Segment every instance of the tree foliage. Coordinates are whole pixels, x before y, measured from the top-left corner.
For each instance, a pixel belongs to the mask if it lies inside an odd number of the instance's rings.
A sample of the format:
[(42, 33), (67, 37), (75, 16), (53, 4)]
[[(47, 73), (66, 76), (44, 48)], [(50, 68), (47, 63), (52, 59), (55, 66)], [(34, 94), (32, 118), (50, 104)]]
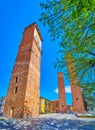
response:
[(43, 22), (43, 26), (44, 25), (48, 24), (49, 28), (49, 30), (52, 40), (61, 40), (60, 44), (61, 48), (59, 51), (62, 56), (61, 57), (63, 58), (57, 59), (57, 64), (54, 66), (63, 68), (66, 64), (66, 61), (65, 61), (68, 54), (71, 54), (73, 57), (73, 61), (75, 65), (76, 69), (76, 75), (78, 75), (79, 81), (80, 86), (84, 88), (84, 90), (86, 90), (90, 92), (94, 90), (95, 90), (95, 0), (51, 0), (47, 0), (46, 3), (41, 3), (40, 5), (42, 10), (41, 17), (39, 20)]
[(86, 111), (94, 111), (95, 109), (95, 99), (94, 95), (90, 95), (86, 94), (88, 95), (83, 95), (83, 98)]

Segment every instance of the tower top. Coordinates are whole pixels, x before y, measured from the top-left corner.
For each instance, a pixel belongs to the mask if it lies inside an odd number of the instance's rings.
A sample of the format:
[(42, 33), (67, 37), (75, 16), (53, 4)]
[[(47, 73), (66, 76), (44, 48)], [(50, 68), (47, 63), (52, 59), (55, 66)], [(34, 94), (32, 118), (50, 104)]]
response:
[(39, 35), (41, 42), (43, 40), (42, 37), (42, 36), (39, 29), (37, 24), (36, 23), (36, 22), (33, 23), (24, 28), (24, 30), (25, 30), (31, 27), (35, 27), (36, 28)]
[(63, 73), (61, 72), (56, 73), (58, 74), (58, 77), (63, 77)]

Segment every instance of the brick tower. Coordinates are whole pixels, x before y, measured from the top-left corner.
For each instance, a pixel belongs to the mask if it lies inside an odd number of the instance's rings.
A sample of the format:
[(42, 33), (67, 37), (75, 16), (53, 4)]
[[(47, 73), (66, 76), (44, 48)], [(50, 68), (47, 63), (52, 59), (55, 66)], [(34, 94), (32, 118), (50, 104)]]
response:
[(72, 60), (73, 59), (71, 55), (68, 55), (66, 58), (67, 63), (68, 67), (68, 69), (70, 77), (70, 83), (72, 95), (73, 107), (73, 111), (76, 113), (84, 113), (84, 106), (82, 96), (80, 87), (77, 85), (78, 81), (78, 80), (75, 75), (75, 69), (74, 64)]
[(34, 116), (38, 116), (39, 114), (39, 99), (40, 81), (40, 67), (41, 49), (41, 44), (42, 38), (40, 34), (39, 30), (36, 24), (37, 23), (34, 23), (25, 28), (21, 43), (19, 48), (18, 55), (17, 55), (15, 63), (11, 77), (8, 91), (6, 99), (4, 111), (4, 115), (8, 117), (21, 117)]
[(66, 104), (66, 97), (64, 84), (63, 73), (62, 72), (58, 72), (58, 84), (59, 98), (59, 112), (66, 112), (67, 107)]

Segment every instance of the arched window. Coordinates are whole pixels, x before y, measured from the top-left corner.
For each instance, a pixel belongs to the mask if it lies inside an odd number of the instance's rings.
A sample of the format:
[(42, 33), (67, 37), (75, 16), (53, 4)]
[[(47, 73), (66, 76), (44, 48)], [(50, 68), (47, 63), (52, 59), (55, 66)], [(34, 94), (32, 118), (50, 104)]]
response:
[(17, 93), (18, 89), (17, 85), (14, 90), (14, 93)]
[(15, 85), (18, 81), (18, 76), (16, 76), (14, 81)]
[(78, 101), (78, 98), (76, 98), (76, 101)]

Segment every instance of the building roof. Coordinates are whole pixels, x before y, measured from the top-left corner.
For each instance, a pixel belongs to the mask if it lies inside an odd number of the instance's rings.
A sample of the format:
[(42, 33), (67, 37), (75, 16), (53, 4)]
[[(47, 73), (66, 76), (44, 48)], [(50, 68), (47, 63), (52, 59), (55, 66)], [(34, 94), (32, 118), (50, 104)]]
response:
[(24, 28), (25, 29), (26, 29), (34, 25), (35, 25), (35, 26), (40, 37), (41, 41), (43, 40), (42, 37), (42, 36), (39, 29), (37, 24), (36, 23), (36, 22), (33, 23)]
[(51, 102), (58, 101), (60, 100), (51, 100)]
[(51, 101), (43, 97), (39, 97), (46, 100), (47, 100), (51, 102)]

